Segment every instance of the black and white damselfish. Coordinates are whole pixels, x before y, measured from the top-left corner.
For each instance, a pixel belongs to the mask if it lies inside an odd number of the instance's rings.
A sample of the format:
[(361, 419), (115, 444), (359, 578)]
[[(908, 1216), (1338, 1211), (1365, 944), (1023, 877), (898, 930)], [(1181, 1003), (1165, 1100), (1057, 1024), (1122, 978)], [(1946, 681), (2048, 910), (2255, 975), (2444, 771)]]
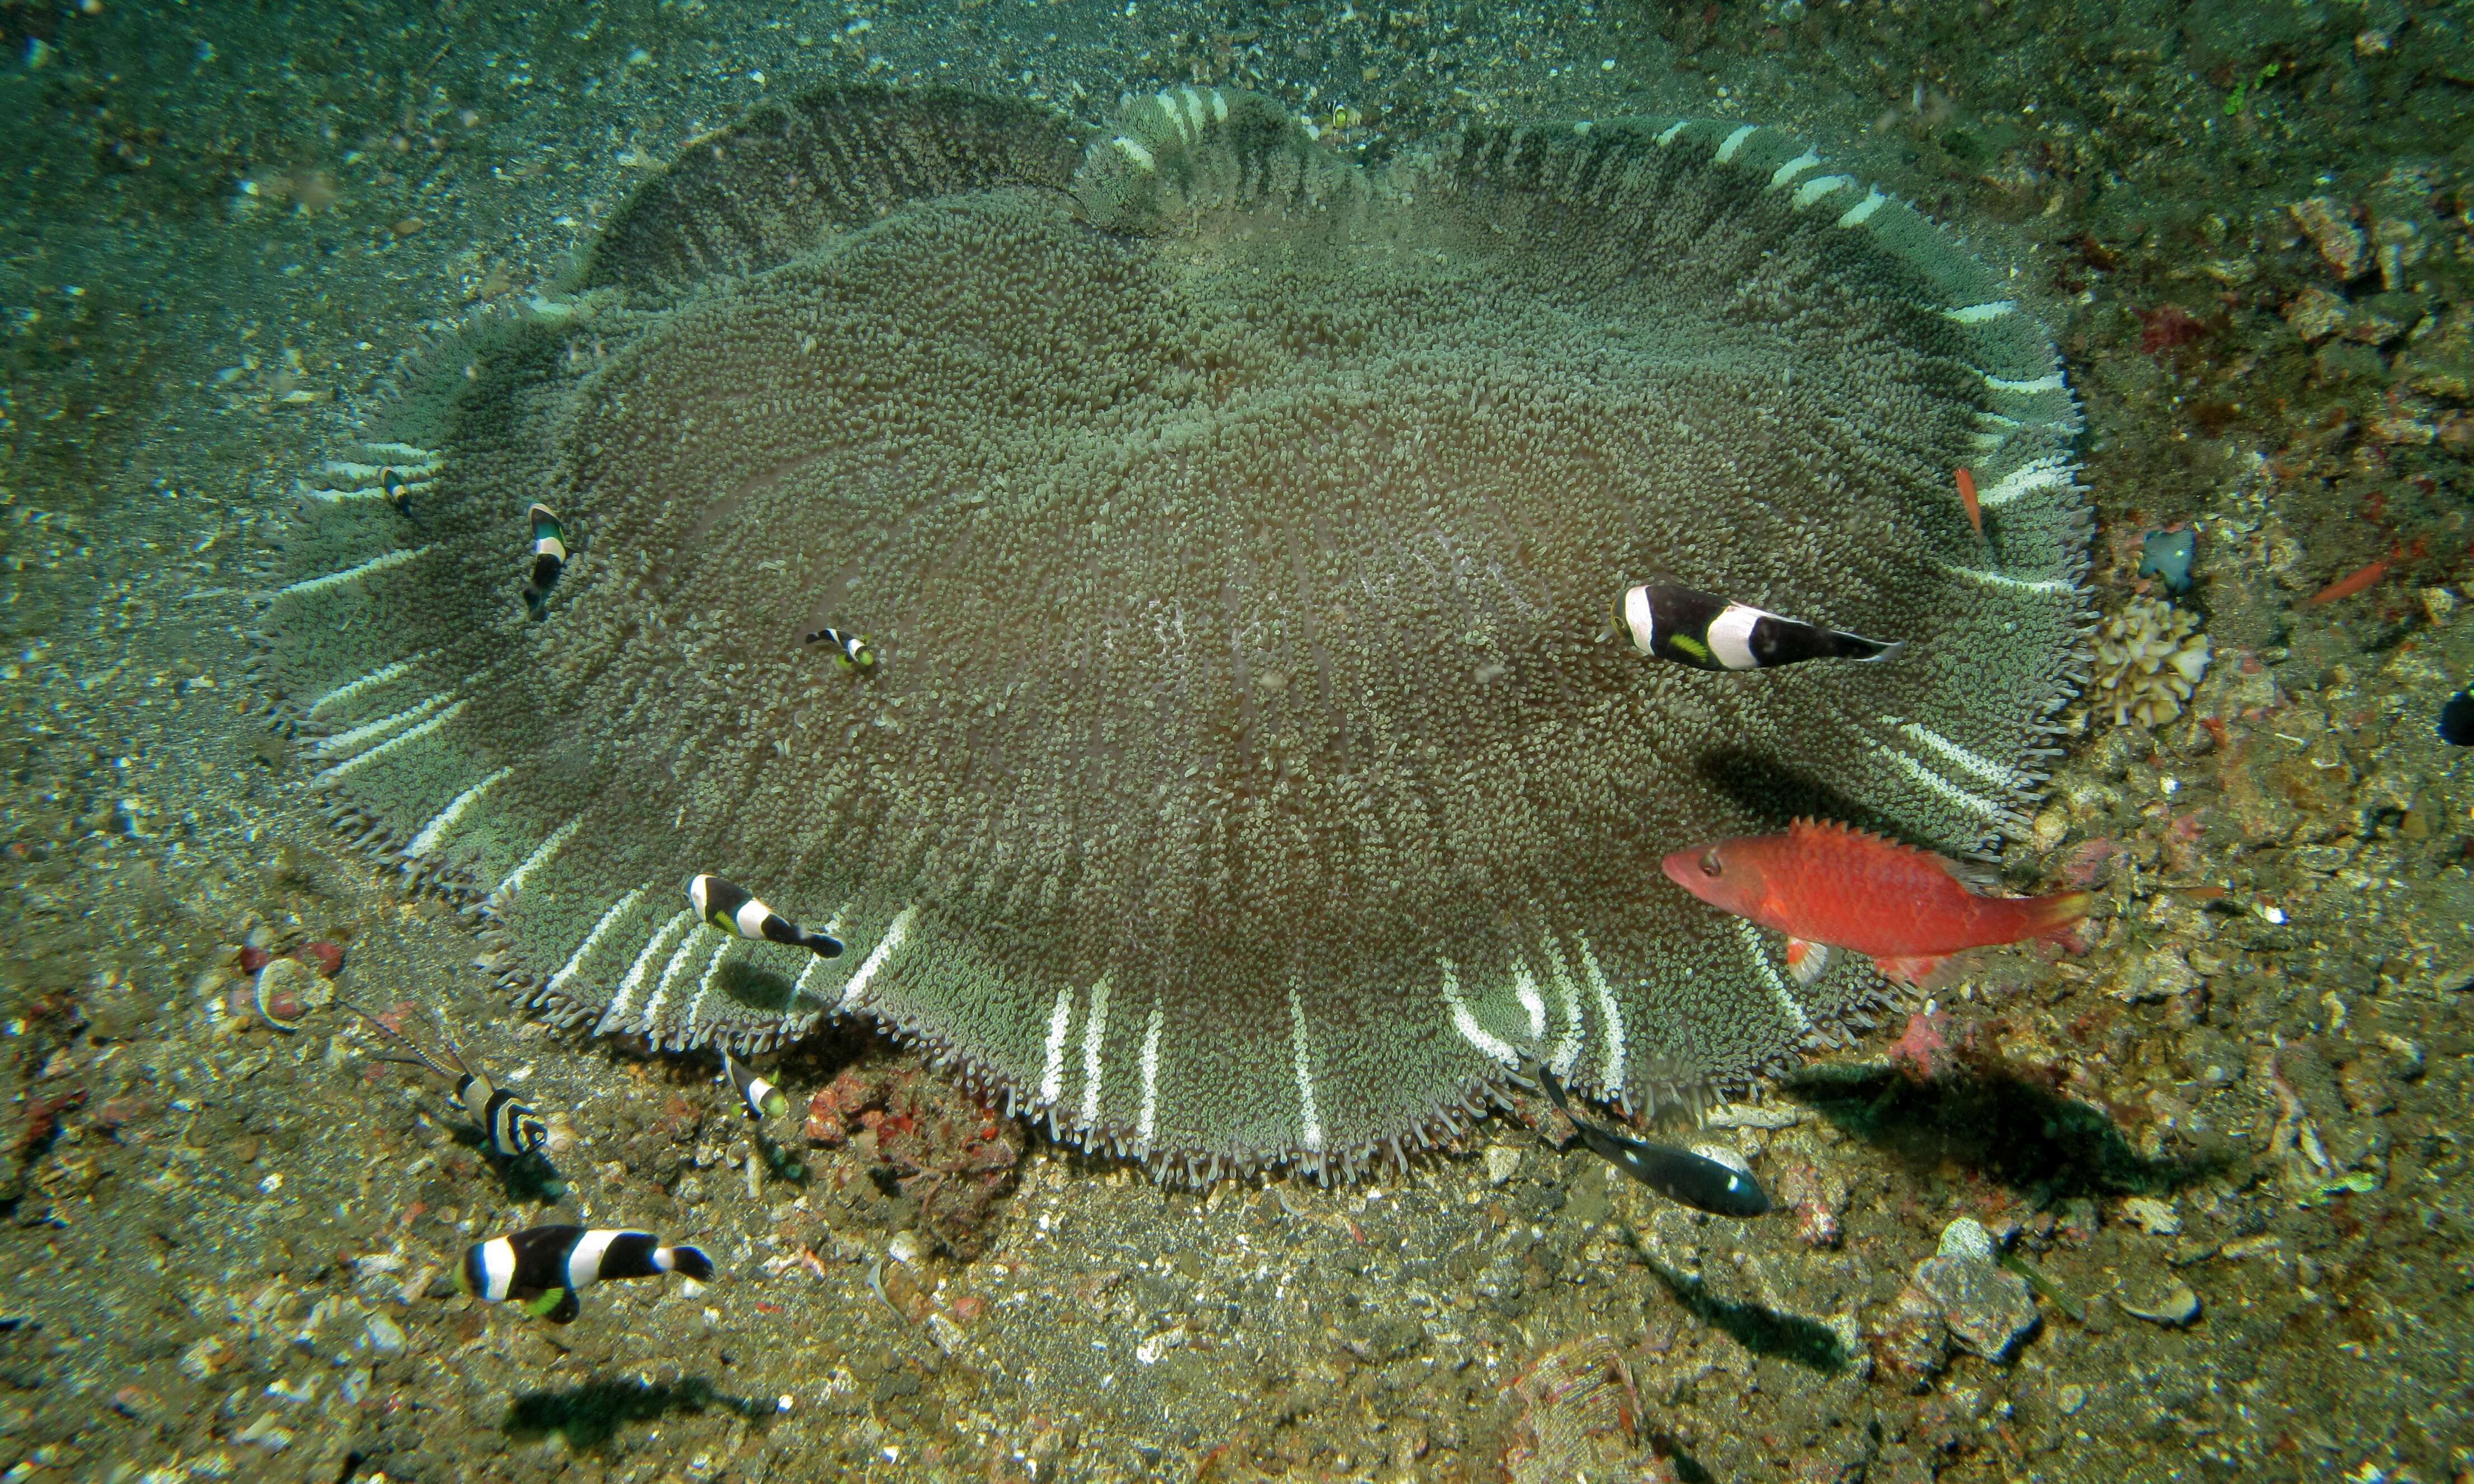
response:
[(387, 1037), (410, 1051), (411, 1057), (383, 1057), (376, 1059), (423, 1067), (452, 1082), (451, 1098), (458, 1107), (480, 1125), (493, 1151), (511, 1160), (540, 1153), (547, 1139), (546, 1127), (531, 1107), (507, 1090), (497, 1087), (486, 1072), (469, 1061), (442, 1022), (441, 1031), (448, 1046), (444, 1060), (360, 1007), (346, 1000), (346, 1006)]
[(457, 1273), (458, 1286), (483, 1302), (515, 1302), (530, 1315), (563, 1325), (578, 1316), (580, 1291), (599, 1280), (654, 1277), (672, 1272), (699, 1281), (710, 1280), (715, 1270), (707, 1254), (695, 1246), (663, 1246), (656, 1235), (641, 1231), (550, 1224), (473, 1244), (464, 1254)]
[(828, 626), (807, 635), (803, 643), (812, 645), (821, 642), (830, 642), (837, 649), (837, 663), (849, 669), (864, 672), (873, 669), (877, 662), (876, 653), (865, 637)]
[(564, 525), (557, 514), (546, 504), (534, 502), (528, 511), (532, 539), (532, 556), (524, 596), (527, 608), (536, 620), (546, 617), (549, 594), (569, 557)]
[(701, 919), (717, 929), (749, 938), (808, 949), (824, 959), (837, 958), (843, 951), (842, 941), (824, 932), (806, 930), (780, 914), (741, 886), (714, 874), (700, 874), (691, 880), (687, 889), (692, 908)]
[(740, 1062), (726, 1047), (722, 1054), (723, 1070), (746, 1106), (751, 1117), (760, 1120), (783, 1116), (788, 1110), (787, 1096), (770, 1082)]
[(1637, 1139), (1594, 1123), (1575, 1112), (1554, 1072), (1540, 1065), (1535, 1072), (1553, 1105), (1572, 1121), (1585, 1146), (1659, 1194), (1696, 1209), (1723, 1216), (1746, 1218), (1760, 1216), (1770, 1209), (1769, 1199), (1748, 1171), (1702, 1154)]
[(1628, 637), (1637, 652), (1710, 670), (1747, 670), (1822, 659), (1879, 661), (1892, 658), (1904, 647), (1904, 642), (1881, 642), (1791, 619), (1712, 594), (1677, 585), (1651, 583), (1633, 586), (1619, 593), (1613, 606), (1614, 629)]

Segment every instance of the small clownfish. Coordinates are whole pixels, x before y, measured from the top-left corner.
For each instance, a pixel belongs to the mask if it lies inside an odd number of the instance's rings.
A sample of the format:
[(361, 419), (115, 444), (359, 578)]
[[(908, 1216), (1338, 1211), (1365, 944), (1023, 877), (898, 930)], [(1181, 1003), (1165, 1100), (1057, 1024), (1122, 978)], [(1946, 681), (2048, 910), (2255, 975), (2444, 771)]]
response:
[(1950, 860), (1833, 822), (1798, 820), (1783, 834), (1732, 839), (1669, 854), (1661, 861), (1663, 874), (1702, 901), (1788, 936), (1788, 963), (1799, 979), (1809, 983), (1826, 965), (1828, 948), (1834, 946), (1870, 957), (1881, 975), (1896, 982), (1931, 986), (1953, 957), (1966, 950), (2044, 937), (2065, 941), (2093, 900), (2086, 891), (2023, 898), (1980, 896), (1961, 881)]
[(578, 1316), (580, 1291), (602, 1279), (646, 1277), (673, 1272), (698, 1281), (711, 1280), (715, 1270), (707, 1253), (693, 1246), (663, 1246), (657, 1236), (640, 1231), (556, 1225), (537, 1227), (474, 1244), (466, 1251), (456, 1272), (458, 1287), (482, 1302), (515, 1302), (528, 1314), (562, 1326)]
[(725, 1048), (722, 1054), (723, 1070), (743, 1101), (752, 1119), (780, 1118), (788, 1111), (788, 1100), (784, 1093), (770, 1082), (741, 1063)]
[(825, 933), (803, 930), (753, 895), (748, 889), (716, 875), (703, 874), (693, 878), (687, 888), (691, 903), (700, 918), (720, 931), (735, 933), (743, 937), (809, 949), (822, 959), (837, 958), (844, 950), (841, 941)]
[(545, 503), (535, 502), (530, 507), (528, 514), (533, 538), (533, 555), (524, 596), (527, 608), (535, 620), (546, 618), (548, 596), (567, 561), (569, 554), (563, 523), (555, 512)]
[(1710, 670), (1748, 670), (1825, 658), (1873, 662), (1894, 658), (1905, 645), (1880, 642), (1784, 617), (1698, 590), (1667, 584), (1640, 584), (1620, 592), (1613, 606), (1614, 630), (1627, 636), (1637, 652)]
[(1644, 1141), (1594, 1123), (1574, 1112), (1560, 1081), (1541, 1064), (1535, 1070), (1552, 1104), (1571, 1120), (1585, 1146), (1651, 1189), (1691, 1208), (1734, 1218), (1756, 1218), (1771, 1209), (1767, 1196), (1737, 1158), (1722, 1149), (1707, 1154)]
[(408, 519), (413, 519), (409, 487), (392, 467), (380, 469), (379, 485), (384, 497), (400, 514)]
[(392, 1040), (411, 1051), (412, 1057), (381, 1057), (374, 1059), (424, 1068), (453, 1082), (450, 1097), (460, 1110), (479, 1123), (494, 1153), (513, 1160), (539, 1153), (546, 1142), (547, 1129), (530, 1106), (511, 1092), (497, 1087), (486, 1073), (468, 1062), (450, 1034), (441, 1027), (448, 1045), (445, 1061), (358, 1006), (344, 1000), (349, 1009)]
[(846, 669), (863, 673), (872, 670), (877, 662), (877, 655), (865, 637), (828, 626), (806, 636), (803, 643), (811, 645), (820, 642), (830, 642), (837, 648), (836, 662)]

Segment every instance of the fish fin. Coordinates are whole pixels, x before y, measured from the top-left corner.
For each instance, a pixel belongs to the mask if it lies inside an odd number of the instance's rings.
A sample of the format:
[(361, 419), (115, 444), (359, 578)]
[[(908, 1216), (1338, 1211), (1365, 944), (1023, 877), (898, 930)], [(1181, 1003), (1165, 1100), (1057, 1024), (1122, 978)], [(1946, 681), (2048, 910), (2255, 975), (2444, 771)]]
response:
[(1989, 863), (1960, 861), (1931, 853), (1924, 853), (1971, 894), (1992, 897), (2001, 895), (1999, 870)]
[(2034, 936), (2048, 938), (2068, 947), (2077, 947), (2076, 929), (2078, 924), (2086, 915), (2093, 902), (2092, 894), (2084, 891), (2070, 891), (2034, 899), (2037, 906), (2032, 915)]
[(1831, 952), (1829, 945), (1789, 937), (1786, 941), (1783, 958), (1789, 974), (1798, 985), (1808, 985), (1816, 982), (1828, 971)]
[(1876, 968), (1885, 979), (1929, 993), (1946, 987), (1962, 976), (1970, 965), (1967, 955), (1879, 956), (1873, 961)]
[(1944, 961), (1939, 956), (1880, 956), (1874, 959), (1874, 966), (1883, 977), (1895, 983), (1921, 987), (1924, 981), (1937, 971)]
[(563, 1287), (536, 1294), (521, 1301), (520, 1306), (527, 1315), (562, 1326), (574, 1320), (580, 1311), (578, 1297), (572, 1288)]

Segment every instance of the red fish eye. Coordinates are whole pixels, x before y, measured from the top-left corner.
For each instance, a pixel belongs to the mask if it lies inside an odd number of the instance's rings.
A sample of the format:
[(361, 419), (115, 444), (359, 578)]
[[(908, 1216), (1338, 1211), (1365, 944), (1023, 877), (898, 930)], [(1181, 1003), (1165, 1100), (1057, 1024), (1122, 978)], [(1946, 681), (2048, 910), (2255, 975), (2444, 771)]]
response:
[(1712, 849), (1703, 854), (1699, 862), (1700, 870), (1707, 876), (1714, 878), (1722, 874), (1723, 866), (1718, 850)]

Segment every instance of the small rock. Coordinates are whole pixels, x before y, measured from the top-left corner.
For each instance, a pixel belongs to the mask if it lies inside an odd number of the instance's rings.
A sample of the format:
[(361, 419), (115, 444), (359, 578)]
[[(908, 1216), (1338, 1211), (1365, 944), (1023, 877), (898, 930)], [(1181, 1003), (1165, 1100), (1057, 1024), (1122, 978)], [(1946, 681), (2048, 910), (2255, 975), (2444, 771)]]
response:
[(1849, 1192), (1845, 1179), (1825, 1163), (1792, 1156), (1778, 1163), (1771, 1187), (1778, 1204), (1793, 1209), (1797, 1218), (1797, 1236), (1806, 1246), (1818, 1248), (1836, 1247), (1842, 1238), (1840, 1218), (1848, 1204)]
[(2330, 339), (2344, 330), (2348, 309), (2346, 299), (2321, 288), (2312, 287), (2305, 289), (2283, 308), (2283, 315), (2290, 327), (2306, 340), (2316, 343)]
[(2365, 436), (2375, 442), (2390, 445), (2427, 446), (2436, 441), (2438, 435), (2438, 425), (2419, 419), (2402, 416), (2370, 418), (2365, 427)]
[(193, 1380), (204, 1381), (215, 1375), (231, 1363), (234, 1355), (230, 1348), (221, 1337), (209, 1335), (194, 1343), (183, 1351), (179, 1362), (179, 1369)]
[(1931, 1378), (1946, 1364), (1949, 1333), (1935, 1300), (1912, 1284), (1904, 1286), (1876, 1335), (1876, 1350), (1883, 1366), (1904, 1376), (1913, 1391), (1927, 1391)]
[(2460, 402), (2474, 401), (2474, 305), (2458, 304), (2444, 312), (2436, 330), (2426, 324), (2422, 332), (2397, 354), (2396, 372), (2419, 392)]
[(1948, 1223), (1941, 1232), (1937, 1250), (1937, 1257), (1966, 1257), (1989, 1261), (1994, 1257), (1996, 1249), (1992, 1234), (1981, 1223), (1972, 1217), (1960, 1216)]
[(2126, 974), (2107, 989), (2112, 996), (2128, 1003), (2149, 1003), (2174, 998), (2197, 986), (2199, 978), (2185, 956), (2179, 950), (2164, 948), (2151, 951), (2132, 964)]
[(374, 1313), (369, 1316), (362, 1334), (355, 1342), (356, 1347), (376, 1357), (384, 1358), (401, 1353), (406, 1345), (406, 1333), (397, 1322), (383, 1313)]
[(2172, 1279), (2152, 1301), (2143, 1303), (2125, 1296), (2121, 1301), (2121, 1307), (2134, 1316), (2170, 1327), (2181, 1327), (2195, 1322), (2201, 1312), (2201, 1302), (2193, 1289), (2180, 1279)]
[(140, 1385), (131, 1384), (119, 1389), (113, 1396), (111, 1404), (114, 1410), (131, 1419), (151, 1424), (165, 1421), (173, 1414), (158, 1394)]
[(1516, 1171), (1522, 1157), (1520, 1150), (1507, 1145), (1491, 1145), (1485, 1150), (1484, 1158), (1488, 1180), (1491, 1185), (1500, 1186), (1507, 1182)]
[(2369, 262), (2369, 244), (2366, 235), (2353, 221), (2352, 208), (2329, 197), (2318, 196), (2289, 204), (2286, 209), (2305, 234), (2309, 236), (2332, 271), (2341, 280), (2349, 281), (2361, 276)]
[(1180, 1323), (1148, 1337), (1137, 1345), (1135, 1351), (1137, 1361), (1145, 1366), (1156, 1364), (1168, 1350), (1182, 1349), (1190, 1342), (1190, 1331), (1186, 1324)]
[(2073, 1383), (2062, 1386), (2056, 1394), (2056, 1407), (2065, 1415), (2075, 1415), (2084, 1405), (2087, 1399), (2087, 1389), (2081, 1385)]
[(2177, 1235), (2182, 1229), (2182, 1223), (2177, 1211), (2171, 1204), (2144, 1196), (2133, 1196), (2122, 1203), (2123, 1217), (2150, 1236)]
[(2025, 1280), (1983, 1256), (1947, 1255), (1928, 1259), (1915, 1269), (1914, 1285), (1938, 1304), (1940, 1316), (1959, 1347), (1995, 1363), (2005, 1361), (2040, 1322), (2031, 1291)]

